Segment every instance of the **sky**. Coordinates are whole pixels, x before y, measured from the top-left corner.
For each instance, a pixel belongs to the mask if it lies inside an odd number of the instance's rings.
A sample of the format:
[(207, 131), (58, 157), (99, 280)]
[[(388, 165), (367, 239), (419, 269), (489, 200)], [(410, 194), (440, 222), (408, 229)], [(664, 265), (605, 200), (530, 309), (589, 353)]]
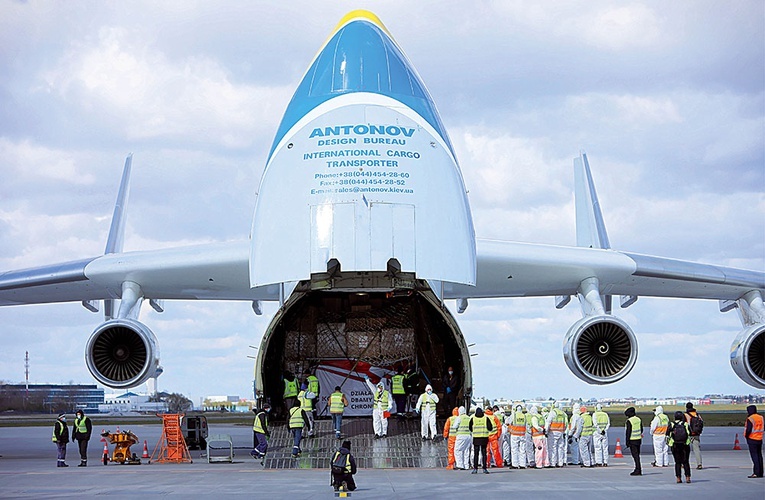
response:
[[(588, 155), (613, 249), (765, 271), (765, 5), (760, 1), (487, 1), (184, 2), (38, 1), (0, 3), (0, 272), (101, 255), (104, 248), (125, 156), (135, 154), (125, 250), (145, 250), (248, 238), (259, 180), (281, 115), (312, 58), (346, 11), (367, 8), (380, 17), (420, 74), (437, 105), (460, 162), (478, 237), (574, 246), (573, 158), (583, 149)], [(475, 394), (492, 398), (669, 396), (761, 393), (738, 379), (728, 364), (729, 346), (742, 327), (736, 312), (720, 313), (716, 302), (641, 297), (630, 309), (614, 309), (636, 331), (639, 347), (638, 363), (627, 378), (608, 386), (589, 386), (567, 371), (562, 354), (563, 335), (582, 314), (576, 302), (556, 311), (553, 298), (472, 300), (465, 314), (457, 314), (453, 301), (447, 303), (472, 347)], [(253, 355), (277, 305), (265, 303), (263, 316), (255, 316), (248, 302), (168, 302), (162, 315), (145, 306), (140, 317), (158, 336), (163, 370), (158, 389), (187, 395), (196, 403), (206, 395), (252, 396)], [(102, 318), (76, 303), (0, 308), (0, 382), (24, 383), (24, 353), (28, 350), (30, 383), (95, 383), (84, 363), (84, 344)]]

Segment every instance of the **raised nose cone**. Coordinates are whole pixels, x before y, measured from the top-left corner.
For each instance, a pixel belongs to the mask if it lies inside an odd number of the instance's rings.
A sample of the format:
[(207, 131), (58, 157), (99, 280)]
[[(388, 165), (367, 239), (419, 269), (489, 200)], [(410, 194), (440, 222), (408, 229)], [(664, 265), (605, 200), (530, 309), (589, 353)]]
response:
[(377, 16), (368, 11), (358, 10), (347, 14), (340, 22), (317, 55), (303, 78), (286, 110), (271, 149), (271, 155), (284, 136), (298, 121), (318, 105), (340, 95), (358, 92), (381, 94), (400, 101), (422, 116), (441, 136), (451, 150), (451, 145), (430, 95), (413, 67)]

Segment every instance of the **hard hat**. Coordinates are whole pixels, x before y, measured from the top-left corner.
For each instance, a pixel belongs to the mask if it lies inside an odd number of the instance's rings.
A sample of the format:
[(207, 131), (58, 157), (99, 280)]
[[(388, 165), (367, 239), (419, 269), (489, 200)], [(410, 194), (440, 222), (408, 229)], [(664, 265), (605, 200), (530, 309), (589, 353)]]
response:
[(596, 406), (596, 410), (599, 411), (603, 410), (602, 409), (602, 405), (598, 403)]

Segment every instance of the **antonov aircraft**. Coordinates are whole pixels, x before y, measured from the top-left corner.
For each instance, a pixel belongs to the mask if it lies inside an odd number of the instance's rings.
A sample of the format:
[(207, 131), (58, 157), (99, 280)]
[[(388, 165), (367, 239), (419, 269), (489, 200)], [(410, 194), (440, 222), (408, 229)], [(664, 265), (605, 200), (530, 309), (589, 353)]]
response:
[(480, 239), (475, 236), (468, 197), (454, 150), (434, 103), (419, 76), (382, 22), (369, 11), (353, 11), (343, 18), (313, 60), (286, 109), (269, 154), (260, 185), (249, 239), (151, 251), (121, 252), (132, 157), (127, 157), (105, 253), (99, 257), (0, 273), (0, 306), (77, 301), (96, 313), (102, 302), (106, 321), (96, 328), (86, 344), (86, 364), (97, 382), (116, 389), (140, 385), (154, 375), (159, 365), (158, 340), (148, 326), (137, 320), (144, 301), (160, 313), (166, 300), (248, 300), (258, 315), (263, 301), (278, 301), (280, 306), (264, 333), (256, 362), (255, 386), (258, 397), (279, 402), (283, 391), (282, 372), (298, 373), (321, 365), (348, 373), (361, 364), (386, 370), (409, 365), (436, 377), (449, 364), (462, 376), (464, 398), (472, 391), (470, 355), (458, 323), (444, 304), (454, 299), (461, 314), (473, 298), (552, 296), (558, 309), (577, 297), (584, 316), (565, 333), (564, 361), (575, 376), (591, 384), (609, 384), (624, 378), (636, 364), (637, 337), (625, 321), (611, 314), (613, 296), (624, 309), (643, 296), (715, 299), (723, 312), (737, 308), (743, 327), (729, 351), (731, 367), (745, 383), (765, 389), (765, 273), (611, 250), (586, 154), (574, 159), (577, 247), (567, 247)]

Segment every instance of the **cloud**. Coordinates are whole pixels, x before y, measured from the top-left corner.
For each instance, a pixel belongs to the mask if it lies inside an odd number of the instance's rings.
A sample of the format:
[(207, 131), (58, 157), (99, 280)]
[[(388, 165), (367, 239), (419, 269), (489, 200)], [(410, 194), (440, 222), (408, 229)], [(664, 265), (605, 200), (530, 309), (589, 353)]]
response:
[(273, 103), (286, 101), (292, 89), (282, 86), (264, 87), (233, 82), (229, 71), (216, 60), (202, 55), (191, 54), (180, 60), (171, 60), (148, 39), (140, 38), (141, 34), (126, 27), (108, 26), (99, 29), (97, 40), (77, 41), (71, 44), (58, 63), (43, 75), (44, 91), (57, 94), (84, 112), (109, 117), (104, 124), (131, 141), (153, 139), (168, 139), (208, 143), (229, 149), (250, 148), (255, 137), (272, 129), (280, 109)]

